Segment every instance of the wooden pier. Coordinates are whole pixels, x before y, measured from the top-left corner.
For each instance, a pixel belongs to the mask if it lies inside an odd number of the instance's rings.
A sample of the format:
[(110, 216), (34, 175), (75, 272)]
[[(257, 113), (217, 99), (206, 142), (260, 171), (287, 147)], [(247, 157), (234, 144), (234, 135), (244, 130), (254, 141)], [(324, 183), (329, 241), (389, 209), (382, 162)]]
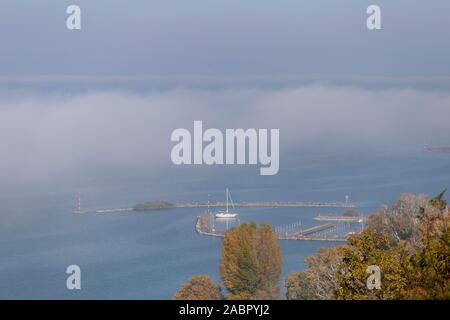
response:
[(328, 224), (324, 224), (312, 227), (299, 232), (292, 234), (295, 236), (305, 236), (313, 234), (317, 232), (318, 232), (329, 229), (334, 228), (334, 225), (330, 223), (326, 223)]

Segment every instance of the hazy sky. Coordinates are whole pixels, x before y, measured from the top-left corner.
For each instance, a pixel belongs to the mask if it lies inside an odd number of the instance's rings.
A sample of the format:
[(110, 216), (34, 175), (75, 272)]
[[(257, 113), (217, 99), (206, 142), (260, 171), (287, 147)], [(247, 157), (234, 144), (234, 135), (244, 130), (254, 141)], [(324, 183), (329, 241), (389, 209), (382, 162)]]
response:
[[(231, 128), (280, 128), (281, 154), (303, 154), (313, 145), (316, 149), (369, 150), (420, 150), (425, 144), (448, 145), (450, 110), (450, 1), (380, 0), (282, 0), (132, 0), (128, 1), (104, 0), (50, 1), (0, 0), (0, 147), (2, 151), (0, 162), (0, 184), (24, 183), (106, 168), (162, 172), (161, 167), (170, 168), (170, 132), (179, 127), (191, 128), (193, 120), (203, 120), (206, 127)], [(201, 79), (205, 82), (226, 79), (232, 82), (241, 80), (294, 79), (313, 80), (305, 84), (271, 87), (251, 87), (197, 88), (176, 84), (164, 89), (133, 90), (137, 81), (150, 79), (156, 82), (170, 79), (178, 81)], [(66, 6), (76, 3), (82, 9), (82, 30), (69, 32), (66, 27)], [(379, 4), (382, 10), (382, 30), (370, 31), (366, 28), (366, 9), (369, 4)], [(89, 90), (72, 92), (67, 81), (82, 82)], [(365, 88), (359, 85), (367, 81), (386, 82), (388, 86)], [(113, 80), (121, 82), (117, 87), (102, 87), (97, 84)], [(351, 79), (351, 85), (335, 85), (341, 79)], [(408, 88), (410, 82), (426, 83), (428, 85)], [(398, 83), (407, 85), (389, 86)]]
[[(170, 76), (209, 76), (213, 77), (309, 75), (336, 78), (351, 75), (367, 77), (444, 77), (449, 83), (450, 69), (450, 2), (443, 0), (370, 0), (305, 0), (225, 0), (212, 1), (208, 0), (80, 0), (74, 1), (52, 0), (1, 0), (0, 5), (0, 36), (1, 42), (0, 79), (7, 80), (13, 75), (34, 75), (63, 74), (67, 75)], [(79, 4), (82, 10), (82, 31), (68, 31), (65, 25), (67, 5)], [(366, 9), (369, 4), (379, 4), (382, 10), (382, 31), (369, 31), (366, 27)]]

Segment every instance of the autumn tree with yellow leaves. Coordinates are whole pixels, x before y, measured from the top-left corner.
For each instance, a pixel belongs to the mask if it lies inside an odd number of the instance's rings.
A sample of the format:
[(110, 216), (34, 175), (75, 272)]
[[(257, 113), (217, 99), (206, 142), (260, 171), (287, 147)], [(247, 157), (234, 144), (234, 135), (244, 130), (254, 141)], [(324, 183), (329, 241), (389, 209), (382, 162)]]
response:
[(214, 283), (214, 282), (209, 276), (205, 275), (200, 275), (192, 278), (185, 284), (182, 287), (179, 291), (175, 293), (173, 299), (178, 300), (220, 300), (224, 299), (222, 292), (220, 287)]
[(258, 229), (255, 223), (241, 224), (238, 228), (230, 229), (225, 236), (221, 254), (220, 271), (223, 283), (228, 293), (228, 299), (278, 299), (280, 292), (279, 284), (282, 267), (282, 257), (277, 238), (270, 226), (266, 224), (261, 224)]
[[(221, 252), (220, 271), (223, 284), (228, 294), (227, 299), (280, 299), (280, 276), (282, 268), (282, 256), (276, 235), (269, 225), (262, 223), (259, 227), (254, 223), (248, 223), (228, 230), (224, 238)], [(192, 278), (174, 295), (173, 299), (198, 300), (223, 299), (224, 297), (219, 286), (208, 277), (203, 275)]]

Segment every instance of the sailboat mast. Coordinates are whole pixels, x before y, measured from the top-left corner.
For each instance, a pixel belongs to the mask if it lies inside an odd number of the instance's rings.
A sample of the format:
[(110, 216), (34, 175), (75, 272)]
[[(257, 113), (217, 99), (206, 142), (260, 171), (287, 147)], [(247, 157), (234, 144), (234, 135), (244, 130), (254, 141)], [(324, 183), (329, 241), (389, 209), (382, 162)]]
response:
[(81, 212), (81, 195), (79, 191), (78, 194), (78, 211)]
[(226, 213), (228, 213), (228, 188), (226, 188)]

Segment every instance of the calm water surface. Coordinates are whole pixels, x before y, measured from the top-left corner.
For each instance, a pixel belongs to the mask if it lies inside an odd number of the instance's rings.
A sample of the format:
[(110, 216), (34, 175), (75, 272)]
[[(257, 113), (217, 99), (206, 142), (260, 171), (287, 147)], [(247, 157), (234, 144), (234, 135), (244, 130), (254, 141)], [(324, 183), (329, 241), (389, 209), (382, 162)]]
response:
[[(201, 212), (197, 209), (179, 209), (155, 212), (75, 215), (71, 213), (74, 207), (76, 190), (73, 186), (2, 194), (0, 198), (0, 298), (39, 299), (57, 298), (66, 299), (169, 299), (188, 278), (200, 274), (207, 274), (219, 281), (218, 269), (221, 240), (196, 234), (194, 229), (195, 217)], [(260, 176), (253, 180), (226, 175), (213, 180), (205, 179), (161, 182), (129, 177), (114, 184), (114, 179), (92, 182), (81, 188), (85, 209), (112, 207), (126, 207), (140, 201), (161, 199), (173, 201), (200, 200), (222, 200), (224, 186), (230, 187), (235, 201), (257, 200), (302, 201), (342, 201), (347, 193), (359, 205), (362, 212), (367, 215), (383, 203), (389, 203), (405, 192), (434, 194), (449, 185), (450, 169), (449, 156), (417, 154), (413, 156), (350, 158), (341, 157), (337, 158), (324, 157), (291, 159), (291, 163), (285, 163), (285, 173), (276, 178), (263, 180)], [(313, 223), (312, 217), (320, 213), (342, 213), (341, 209), (309, 209), (287, 208), (272, 209), (240, 208), (241, 221), (267, 222), (277, 227), (302, 220), (305, 225)], [(316, 252), (319, 247), (330, 247), (337, 243), (296, 241), (281, 243), (284, 260), (283, 280), (287, 274), (305, 269), (304, 259)], [(78, 264), (82, 271), (82, 291), (68, 291), (65, 286), (67, 265)]]

